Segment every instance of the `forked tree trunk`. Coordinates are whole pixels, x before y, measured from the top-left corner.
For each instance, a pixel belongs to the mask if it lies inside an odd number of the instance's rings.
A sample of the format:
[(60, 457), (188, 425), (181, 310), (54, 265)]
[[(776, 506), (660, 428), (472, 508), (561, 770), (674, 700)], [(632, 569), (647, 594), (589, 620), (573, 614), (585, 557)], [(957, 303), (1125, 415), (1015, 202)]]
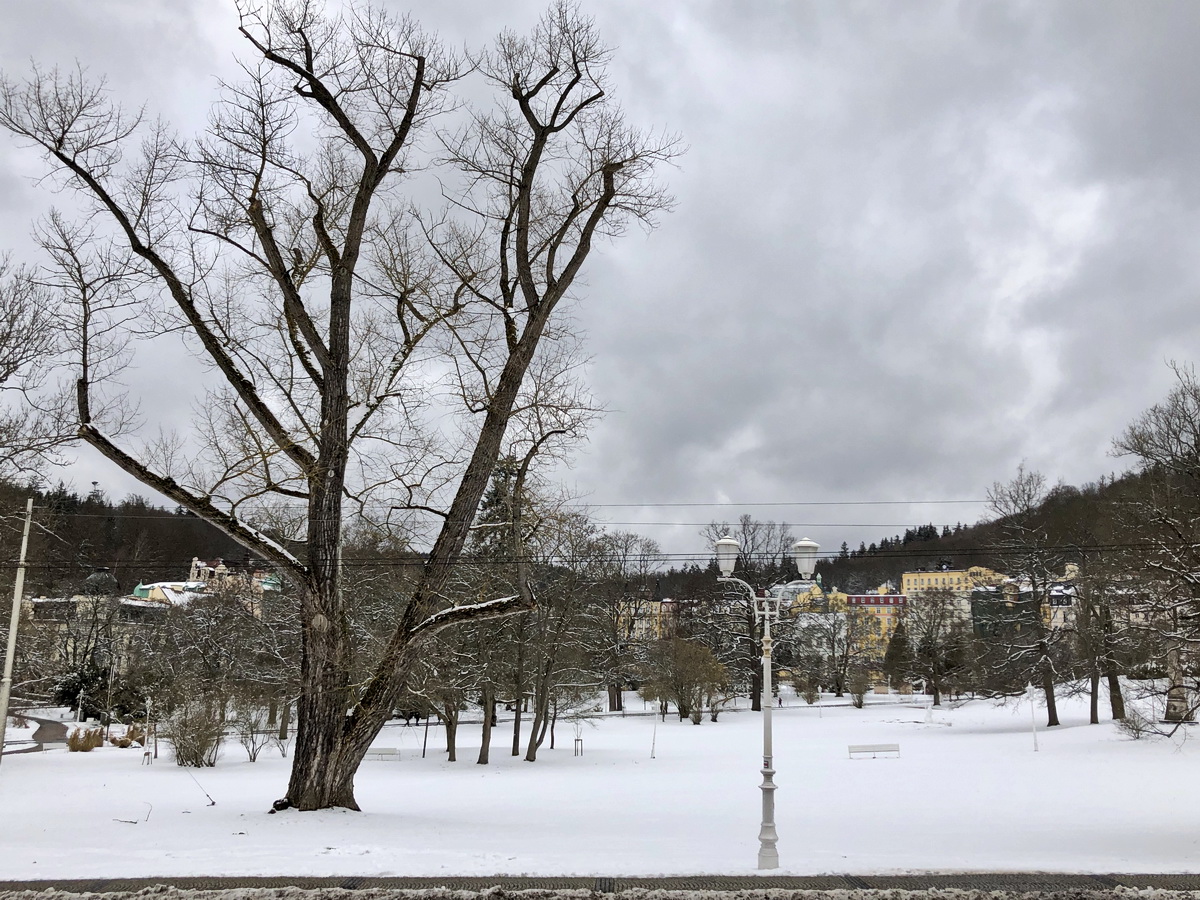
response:
[(530, 733), (525, 760), (531, 762), (536, 761), (537, 752), (544, 740), (549, 720), (549, 701), (545, 683), (543, 683), (535, 696), (534, 707), (534, 716), (530, 728)]

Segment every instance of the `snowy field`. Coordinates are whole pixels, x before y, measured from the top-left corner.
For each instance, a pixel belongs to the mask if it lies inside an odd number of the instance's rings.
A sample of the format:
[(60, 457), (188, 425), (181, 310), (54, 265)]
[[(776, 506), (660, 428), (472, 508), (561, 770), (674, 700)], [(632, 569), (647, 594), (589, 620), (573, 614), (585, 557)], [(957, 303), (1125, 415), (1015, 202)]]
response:
[[(394, 875), (398, 876), (754, 874), (760, 809), (761, 716), (744, 709), (699, 726), (642, 714), (603, 718), (582, 728), (584, 756), (573, 756), (573, 726), (559, 723), (556, 751), (544, 747), (535, 764), (511, 757), (503, 719), (487, 766), (477, 766), (478, 726), (461, 726), (458, 763), (446, 763), (440, 728), (430, 728), (428, 757), (420, 758), (424, 728), (389, 725), (375, 744), (400, 748), (400, 761), (365, 761), (355, 788), (364, 812), (266, 813), (285, 789), (289, 763), (269, 749), (253, 764), (233, 740), (214, 769), (177, 768), (165, 743), (155, 765), (143, 766), (141, 750), (105, 747), (89, 753), (50, 752), (4, 757), (0, 776), (0, 880), (218, 875)], [(1046, 730), (1040, 708), (1035, 753), (1028, 702), (999, 707), (983, 700), (928, 712), (894, 698), (872, 697), (867, 708), (804, 705), (791, 698), (774, 713), (780, 874), (951, 872), (1195, 872), (1200, 864), (1200, 741), (1185, 738), (1128, 741), (1109, 723), (1089, 727), (1084, 701), (1061, 701), (1062, 727)], [(847, 759), (847, 744), (899, 742), (901, 757)], [(641, 713), (643, 701), (631, 699), (630, 712)]]

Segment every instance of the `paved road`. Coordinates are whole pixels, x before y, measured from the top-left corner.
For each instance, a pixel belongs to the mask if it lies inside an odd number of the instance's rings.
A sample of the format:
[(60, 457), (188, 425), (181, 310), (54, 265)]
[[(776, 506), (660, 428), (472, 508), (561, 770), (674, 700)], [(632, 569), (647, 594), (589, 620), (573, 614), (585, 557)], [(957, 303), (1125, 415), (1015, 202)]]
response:
[(73, 893), (135, 892), (156, 885), (195, 890), (219, 890), (293, 887), (309, 889), (326, 888), (420, 890), (439, 888), (481, 892), (496, 886), (508, 891), (588, 889), (602, 894), (632, 889), (735, 891), (754, 890), (907, 890), (952, 889), (1017, 892), (1103, 891), (1119, 887), (1181, 891), (1200, 891), (1200, 874), (1128, 874), (1072, 875), (1025, 873), (975, 873), (890, 876), (857, 875), (802, 876), (736, 876), (702, 875), (652, 878), (536, 877), (447, 877), (443, 878), (333, 877), (329, 878), (285, 877), (229, 878), (211, 877), (129, 879), (52, 879), (32, 881), (0, 881), (0, 892), (56, 890)]

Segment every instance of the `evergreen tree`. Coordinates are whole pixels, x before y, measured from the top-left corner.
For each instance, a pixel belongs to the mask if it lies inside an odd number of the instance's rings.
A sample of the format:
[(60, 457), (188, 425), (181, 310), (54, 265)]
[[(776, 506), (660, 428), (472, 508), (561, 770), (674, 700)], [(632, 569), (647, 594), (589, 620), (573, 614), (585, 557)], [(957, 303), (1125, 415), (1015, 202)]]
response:
[(894, 681), (900, 681), (907, 680), (913, 668), (914, 659), (905, 623), (902, 617), (892, 633), (885, 654), (883, 664), (883, 672)]

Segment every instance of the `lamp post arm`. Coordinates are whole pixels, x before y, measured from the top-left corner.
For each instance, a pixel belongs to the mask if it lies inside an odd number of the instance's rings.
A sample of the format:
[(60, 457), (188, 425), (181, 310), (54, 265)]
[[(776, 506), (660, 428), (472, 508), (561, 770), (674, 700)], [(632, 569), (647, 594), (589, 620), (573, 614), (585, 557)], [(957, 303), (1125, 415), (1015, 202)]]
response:
[(719, 576), (717, 579), (718, 582), (727, 583), (734, 583), (739, 585), (746, 590), (752, 599), (757, 599), (756, 591), (746, 582), (739, 578), (732, 576)]

